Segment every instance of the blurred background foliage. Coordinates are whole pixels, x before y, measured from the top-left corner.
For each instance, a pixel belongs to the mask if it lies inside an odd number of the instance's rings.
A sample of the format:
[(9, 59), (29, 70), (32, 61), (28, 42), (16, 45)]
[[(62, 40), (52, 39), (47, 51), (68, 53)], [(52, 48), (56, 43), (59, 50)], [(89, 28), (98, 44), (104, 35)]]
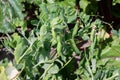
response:
[(0, 61), (0, 76), (4, 76), (4, 79), (13, 80), (11, 79), (22, 80), (79, 80), (120, 80), (120, 51), (119, 52), (120, 46), (120, 14), (119, 16), (120, 10), (120, 0), (0, 0)]

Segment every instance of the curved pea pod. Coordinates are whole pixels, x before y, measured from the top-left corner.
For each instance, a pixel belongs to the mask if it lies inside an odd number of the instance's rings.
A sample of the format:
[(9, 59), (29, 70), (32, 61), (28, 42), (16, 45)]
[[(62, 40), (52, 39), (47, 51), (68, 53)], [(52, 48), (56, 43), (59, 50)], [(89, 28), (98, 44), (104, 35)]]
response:
[(80, 52), (77, 46), (76, 45), (75, 41), (73, 40), (75, 39), (70, 39), (70, 42), (74, 51), (76, 52), (74, 53), (80, 54)]
[(78, 25), (79, 27), (78, 23), (76, 23), (73, 29), (72, 36), (73, 39), (77, 33), (77, 32), (79, 28)]

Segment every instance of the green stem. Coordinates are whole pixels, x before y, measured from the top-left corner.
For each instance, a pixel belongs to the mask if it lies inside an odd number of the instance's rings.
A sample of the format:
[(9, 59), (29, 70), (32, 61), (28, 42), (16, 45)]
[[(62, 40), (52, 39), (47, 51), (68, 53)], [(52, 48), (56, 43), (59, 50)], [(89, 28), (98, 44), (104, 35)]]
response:
[(27, 53), (31, 52), (32, 46), (31, 44), (29, 47), (20, 58), (18, 61), (18, 64), (20, 62)]
[(64, 67), (65, 69), (65, 65), (66, 67), (73, 58), (72, 58), (68, 61), (67, 62), (59, 71), (61, 71)]
[(42, 75), (39, 80), (41, 80), (43, 77), (43, 80), (44, 80), (45, 76), (49, 70), (54, 64), (53, 62), (45, 71)]
[(87, 67), (87, 69), (90, 74), (92, 78), (92, 80), (94, 80), (94, 75), (93, 77), (92, 69), (91, 69), (89, 61), (87, 57), (86, 50), (85, 51), (85, 56), (87, 63), (86, 61)]

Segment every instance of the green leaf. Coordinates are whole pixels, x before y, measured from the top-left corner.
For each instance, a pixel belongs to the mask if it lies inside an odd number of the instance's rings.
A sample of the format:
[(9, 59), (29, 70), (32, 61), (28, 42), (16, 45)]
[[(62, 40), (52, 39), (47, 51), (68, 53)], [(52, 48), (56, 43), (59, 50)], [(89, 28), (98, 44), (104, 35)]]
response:
[(53, 18), (53, 19), (50, 24), (51, 24), (51, 27), (55, 27), (55, 25), (59, 24), (63, 21), (59, 18), (61, 17), (55, 17), (57, 18)]
[(35, 26), (39, 26), (38, 23), (39, 25), (39, 21), (37, 20), (31, 20), (31, 24)]
[(24, 21), (19, 19), (20, 18), (15, 18), (12, 22), (12, 24), (16, 26), (17, 28), (18, 26), (23, 27), (24, 25)]
[(117, 3), (120, 4), (120, 0), (113, 0), (113, 5), (116, 5)]
[(22, 6), (20, 2), (18, 1), (20, 0), (13, 0), (15, 1), (11, 0), (8, 0), (12, 7), (14, 8), (15, 12), (16, 14), (17, 12), (17, 14), (22, 21), (24, 18), (22, 11)]
[(113, 46), (111, 47), (107, 46), (106, 48), (102, 50), (101, 56), (102, 58), (113, 57), (120, 57), (120, 50), (119, 52), (120, 46)]
[(21, 37), (17, 34), (19, 33), (14, 33), (12, 36), (12, 40), (9, 44), (10, 46), (14, 48), (21, 42)]
[(81, 0), (80, 3), (80, 8), (82, 8), (85, 13), (87, 7), (90, 3), (90, 1), (86, 0)]
[(96, 14), (98, 8), (97, 1), (95, 0), (90, 0), (92, 1), (86, 0), (80, 0), (80, 8), (84, 9), (83, 10), (83, 12), (85, 12), (87, 14)]
[(100, 79), (100, 78), (102, 75), (102, 71), (100, 70), (99, 69), (95, 75), (94, 80), (96, 80)]
[(58, 73), (59, 69), (57, 65), (56, 64), (54, 65), (49, 69), (48, 73), (50, 74), (54, 74)]
[(117, 31), (115, 30), (113, 30), (111, 31), (114, 36), (119, 36)]
[[(1, 11), (0, 14), (0, 22), (1, 20), (0, 25), (1, 25), (0, 28), (0, 32), (4, 33), (13, 32), (16, 26), (15, 27), (12, 23), (13, 18), (17, 17), (15, 16), (17, 15), (13, 13), (15, 12), (13, 9), (10, 4), (6, 1), (1, 1), (0, 4), (0, 8), (1, 6), (0, 11)], [(11, 0), (9, 0), (11, 1), (13, 0)], [(13, 2), (14, 2), (15, 1), (13, 1)], [(22, 16), (21, 15), (21, 17), (22, 17)]]
[(15, 58), (15, 60), (18, 64), (20, 58), (27, 48), (29, 46), (25, 45), (24, 44), (23, 42), (19, 43), (15, 48), (14, 54)]

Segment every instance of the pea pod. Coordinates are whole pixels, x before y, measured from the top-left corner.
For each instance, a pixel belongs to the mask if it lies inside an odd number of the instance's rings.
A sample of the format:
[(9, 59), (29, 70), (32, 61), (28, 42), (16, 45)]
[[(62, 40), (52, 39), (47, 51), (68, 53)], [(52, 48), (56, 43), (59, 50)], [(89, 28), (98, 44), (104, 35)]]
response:
[(52, 45), (55, 45), (57, 42), (57, 37), (56, 39), (57, 36), (55, 30), (54, 32), (54, 28), (52, 28), (52, 38), (53, 36), (52, 41)]
[(71, 41), (70, 42), (72, 46), (72, 47), (77, 54), (81, 53), (80, 52), (76, 45), (76, 44), (73, 38), (69, 40)]
[(93, 41), (95, 36), (95, 30), (96, 26), (93, 26), (91, 33), (90, 39), (92, 40), (90, 41)]
[(74, 28), (73, 27), (72, 38), (71, 37), (70, 42), (72, 46), (72, 47), (77, 54), (81, 53), (80, 52), (76, 45), (75, 41), (74, 40), (75, 35), (76, 35), (79, 28), (79, 26), (77, 22)]
[(45, 24), (41, 26), (40, 30), (40, 34), (39, 38), (41, 41), (41, 37), (43, 39), (47, 33), (47, 25)]
[(90, 51), (91, 49), (91, 53), (93, 53), (93, 50), (95, 46), (96, 41), (95, 30), (96, 32), (95, 27), (96, 27), (95, 25), (92, 29), (90, 38), (92, 42), (91, 47)]
[(60, 36), (58, 34), (57, 39), (57, 43), (58, 41), (57, 46), (57, 51), (58, 55), (61, 55), (62, 53), (62, 45)]
[(76, 23), (73, 29), (72, 36), (73, 39), (77, 33), (77, 32), (79, 28), (78, 25), (79, 27), (78, 23)]

